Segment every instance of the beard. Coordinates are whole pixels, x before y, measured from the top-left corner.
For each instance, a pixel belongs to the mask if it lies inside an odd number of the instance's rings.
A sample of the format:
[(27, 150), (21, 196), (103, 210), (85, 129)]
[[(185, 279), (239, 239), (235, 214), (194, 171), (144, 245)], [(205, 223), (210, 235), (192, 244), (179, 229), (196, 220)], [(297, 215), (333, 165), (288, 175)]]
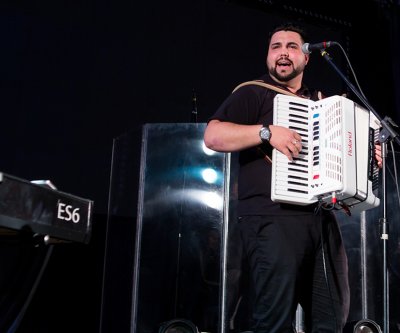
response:
[(279, 81), (282, 82), (286, 82), (290, 81), (296, 77), (304, 71), (305, 65), (304, 65), (297, 67), (293, 67), (293, 69), (291, 72), (287, 73), (281, 74), (277, 72), (276, 65), (274, 66), (268, 66), (269, 72), (270, 75), (274, 77)]
[(276, 67), (270, 67), (269, 70), (270, 75), (274, 77), (279, 81), (283, 82), (287, 82), (293, 79), (299, 75), (302, 71), (302, 70), (298, 68), (294, 68), (290, 73), (281, 74), (277, 72)]

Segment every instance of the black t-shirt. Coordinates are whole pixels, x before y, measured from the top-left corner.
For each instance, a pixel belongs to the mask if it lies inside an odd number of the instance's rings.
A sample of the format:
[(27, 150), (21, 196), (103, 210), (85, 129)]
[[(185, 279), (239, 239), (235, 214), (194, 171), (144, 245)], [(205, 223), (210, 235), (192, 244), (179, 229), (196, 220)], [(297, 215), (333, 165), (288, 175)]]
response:
[[(271, 201), (271, 164), (264, 159), (265, 154), (272, 156), (272, 147), (268, 144), (260, 144), (262, 145), (241, 151), (239, 155), (239, 162), (240, 166), (239, 170), (238, 189), (238, 216), (251, 215), (265, 215), (269, 214), (278, 215), (291, 215), (306, 211), (312, 211), (315, 206), (305, 206), (282, 204)], [(240, 88), (230, 95), (222, 104), (213, 116), (209, 120), (215, 119), (219, 120), (248, 125), (261, 124), (273, 124), (273, 100), (278, 92), (256, 85), (247, 85)], [(302, 87), (297, 93), (301, 96), (316, 99), (316, 91), (312, 95), (306, 87)], [(287, 90), (285, 87), (278, 86), (268, 75), (264, 75), (260, 80)]]

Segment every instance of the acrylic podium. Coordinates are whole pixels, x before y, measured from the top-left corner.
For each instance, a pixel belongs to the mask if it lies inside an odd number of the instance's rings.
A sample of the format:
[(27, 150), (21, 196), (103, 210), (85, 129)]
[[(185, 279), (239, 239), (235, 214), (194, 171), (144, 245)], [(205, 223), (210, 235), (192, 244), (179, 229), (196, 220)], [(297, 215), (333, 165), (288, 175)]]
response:
[(234, 204), (228, 204), (234, 192), (230, 188), (230, 154), (217, 153), (205, 148), (203, 141), (205, 124), (186, 123), (146, 124), (142, 128), (122, 135), (114, 140), (106, 256), (102, 311), (102, 333), (117, 329), (140, 333), (158, 332), (164, 326), (174, 320), (192, 324), (201, 331), (220, 332), (224, 323), (224, 265), (225, 237), (229, 214)]
[(153, 124), (144, 126), (141, 155), (140, 180), (138, 207), (138, 222), (136, 238), (136, 268), (134, 297), (132, 310), (137, 332), (153, 332), (164, 323), (178, 319), (191, 322), (203, 331), (216, 332), (220, 323), (222, 267), (223, 252), (222, 245), (224, 220), (226, 213), (224, 204), (228, 191), (229, 160), (226, 155), (206, 150), (203, 143), (204, 124)]

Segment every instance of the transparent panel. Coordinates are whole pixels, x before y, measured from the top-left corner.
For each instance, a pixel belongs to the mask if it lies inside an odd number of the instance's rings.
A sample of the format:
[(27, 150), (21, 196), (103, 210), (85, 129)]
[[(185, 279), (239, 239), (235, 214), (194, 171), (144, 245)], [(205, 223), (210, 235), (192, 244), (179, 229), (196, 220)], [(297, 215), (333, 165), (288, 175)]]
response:
[(136, 270), (133, 310), (135, 314), (133, 322), (134, 331), (141, 333), (156, 332), (166, 322), (177, 319), (190, 321), (202, 332), (218, 332), (221, 328), (222, 291), (224, 247), (223, 234), (225, 202), (228, 170), (228, 154), (215, 153), (205, 148), (203, 142), (205, 124), (149, 124), (144, 126), (142, 145), (136, 256), (135, 264)]

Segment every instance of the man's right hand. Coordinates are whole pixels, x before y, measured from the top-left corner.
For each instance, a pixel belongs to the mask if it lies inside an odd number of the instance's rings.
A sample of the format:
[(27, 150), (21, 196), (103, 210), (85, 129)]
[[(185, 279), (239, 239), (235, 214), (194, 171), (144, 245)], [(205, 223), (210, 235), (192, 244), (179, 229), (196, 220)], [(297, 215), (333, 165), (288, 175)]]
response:
[(301, 137), (298, 133), (285, 127), (279, 126), (270, 125), (269, 127), (271, 132), (271, 137), (270, 141), (271, 146), (275, 148), (282, 153), (287, 156), (290, 161), (292, 161), (294, 157), (297, 157), (302, 148)]

